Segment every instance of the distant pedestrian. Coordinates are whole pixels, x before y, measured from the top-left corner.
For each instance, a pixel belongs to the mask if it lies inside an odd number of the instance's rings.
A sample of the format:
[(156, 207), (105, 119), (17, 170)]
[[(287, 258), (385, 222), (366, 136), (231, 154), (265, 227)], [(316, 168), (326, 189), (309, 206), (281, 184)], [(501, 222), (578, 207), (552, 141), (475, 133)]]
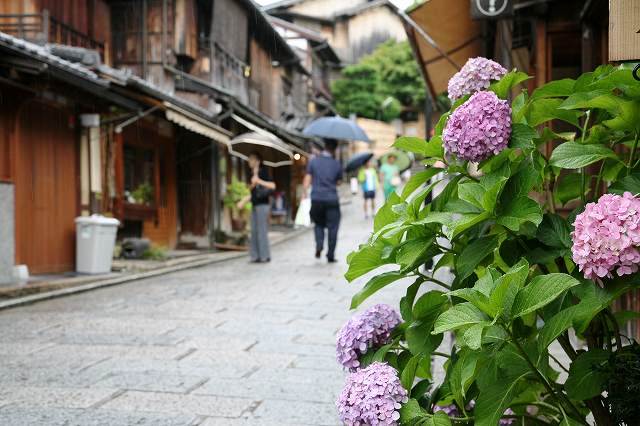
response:
[(258, 263), (271, 261), (268, 234), (270, 207), (270, 195), (276, 188), (275, 182), (271, 181), (268, 173), (262, 164), (262, 158), (259, 153), (255, 152), (249, 155), (248, 163), (252, 173), (250, 182), (251, 194), (247, 197), (238, 203), (238, 208), (242, 209), (250, 200), (252, 204), (251, 224), (250, 253), (251, 262)]
[(383, 187), (385, 198), (386, 200), (392, 194), (401, 183), (400, 173), (398, 167), (395, 163), (397, 157), (393, 154), (387, 155), (387, 161), (380, 167), (380, 171), (381, 179), (383, 183)]
[(342, 181), (342, 168), (340, 164), (335, 158), (335, 153), (337, 146), (337, 141), (332, 139), (325, 139), (325, 149), (309, 162), (303, 184), (305, 197), (308, 195), (309, 190), (311, 186), (311, 205), (310, 216), (315, 225), (316, 258), (320, 258), (324, 247), (325, 228), (328, 234), (328, 241), (327, 260), (331, 263), (336, 262), (335, 251), (341, 215), (337, 187)]
[(378, 188), (378, 175), (375, 167), (372, 161), (370, 159), (359, 172), (358, 179), (362, 187), (364, 199), (364, 209), (365, 219), (369, 218), (368, 209), (368, 205), (370, 205), (371, 216), (375, 215), (375, 202), (376, 192)]

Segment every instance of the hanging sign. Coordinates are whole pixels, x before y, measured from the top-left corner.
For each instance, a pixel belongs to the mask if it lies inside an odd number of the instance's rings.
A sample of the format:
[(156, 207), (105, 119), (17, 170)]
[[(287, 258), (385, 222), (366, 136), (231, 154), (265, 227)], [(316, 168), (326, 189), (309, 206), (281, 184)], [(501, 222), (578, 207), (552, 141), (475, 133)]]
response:
[(471, 0), (471, 15), (473, 19), (498, 19), (514, 15), (513, 14), (513, 6), (512, 4), (513, 0)]
[(636, 0), (610, 0), (609, 23), (609, 61), (640, 61), (640, 1)]

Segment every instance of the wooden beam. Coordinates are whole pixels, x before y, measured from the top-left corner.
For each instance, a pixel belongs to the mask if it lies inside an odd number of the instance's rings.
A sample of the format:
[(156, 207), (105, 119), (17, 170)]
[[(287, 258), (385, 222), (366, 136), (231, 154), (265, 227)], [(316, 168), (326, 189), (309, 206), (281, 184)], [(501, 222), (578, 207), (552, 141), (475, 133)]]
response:
[(124, 217), (124, 142), (122, 133), (115, 133), (114, 142), (115, 142), (114, 157), (115, 192), (114, 209), (114, 216), (123, 222)]

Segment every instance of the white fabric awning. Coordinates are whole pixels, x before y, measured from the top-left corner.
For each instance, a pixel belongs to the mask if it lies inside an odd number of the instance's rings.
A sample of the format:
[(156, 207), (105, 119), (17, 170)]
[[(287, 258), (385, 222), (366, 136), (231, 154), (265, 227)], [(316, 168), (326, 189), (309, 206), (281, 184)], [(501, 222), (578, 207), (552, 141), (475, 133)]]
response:
[(186, 129), (199, 134), (228, 146), (230, 142), (232, 134), (225, 129), (201, 118), (172, 104), (168, 102), (164, 102), (165, 106), (169, 109), (165, 110), (165, 115), (168, 120), (173, 122)]

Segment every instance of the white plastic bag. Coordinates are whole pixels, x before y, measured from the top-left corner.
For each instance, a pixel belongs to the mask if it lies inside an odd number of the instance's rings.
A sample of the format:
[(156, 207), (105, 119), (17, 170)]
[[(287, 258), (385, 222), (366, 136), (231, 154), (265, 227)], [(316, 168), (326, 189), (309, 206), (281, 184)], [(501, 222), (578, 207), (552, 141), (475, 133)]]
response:
[(301, 200), (298, 209), (295, 219), (295, 227), (307, 227), (311, 226), (310, 209), (311, 211), (311, 201), (308, 197)]

